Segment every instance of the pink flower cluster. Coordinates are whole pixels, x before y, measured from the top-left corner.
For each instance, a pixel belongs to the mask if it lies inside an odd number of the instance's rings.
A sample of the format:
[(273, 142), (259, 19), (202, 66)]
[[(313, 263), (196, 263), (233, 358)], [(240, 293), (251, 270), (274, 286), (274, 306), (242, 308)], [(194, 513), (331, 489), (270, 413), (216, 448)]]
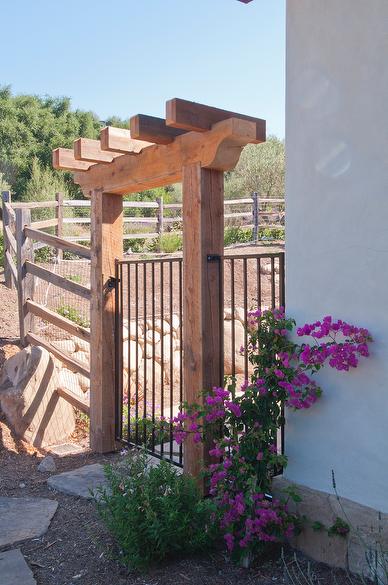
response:
[(225, 494), (223, 500), (226, 509), (221, 520), (221, 527), (225, 530), (224, 537), (228, 551), (232, 553), (237, 544), (242, 549), (247, 548), (253, 541), (270, 542), (278, 542), (293, 535), (295, 527), (294, 523), (295, 519), (288, 511), (286, 505), (275, 499), (270, 500), (266, 499), (262, 493), (255, 493), (249, 496), (249, 513), (247, 510), (244, 494), (240, 492), (233, 497)]

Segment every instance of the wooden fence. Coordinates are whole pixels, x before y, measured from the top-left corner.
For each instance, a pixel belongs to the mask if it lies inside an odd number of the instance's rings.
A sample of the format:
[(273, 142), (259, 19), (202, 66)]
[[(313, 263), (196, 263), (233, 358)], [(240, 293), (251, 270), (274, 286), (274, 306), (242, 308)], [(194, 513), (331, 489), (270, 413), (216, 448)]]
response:
[[(34, 260), (34, 251), (43, 246), (49, 246), (55, 249), (58, 256), (66, 251), (89, 260), (91, 256), (90, 249), (75, 242), (69, 241), (57, 235), (49, 234), (41, 230), (48, 227), (59, 227), (58, 216), (54, 219), (31, 222), (31, 208), (55, 207), (59, 211), (58, 202), (33, 203), (26, 206), (17, 202), (11, 207), (7, 193), (3, 194), (3, 220), (5, 259), (5, 276), (7, 286), (13, 286), (17, 289), (20, 337), (22, 346), (30, 344), (44, 347), (64, 364), (69, 370), (90, 379), (90, 371), (87, 365), (78, 361), (54, 345), (46, 338), (38, 334), (35, 325), (35, 318), (38, 318), (77, 338), (90, 343), (90, 330), (53, 311), (33, 299), (37, 278), (89, 301), (91, 296), (90, 288), (73, 281), (39, 265)], [(79, 396), (64, 388), (59, 388), (58, 393), (75, 407), (88, 415), (90, 405)]]

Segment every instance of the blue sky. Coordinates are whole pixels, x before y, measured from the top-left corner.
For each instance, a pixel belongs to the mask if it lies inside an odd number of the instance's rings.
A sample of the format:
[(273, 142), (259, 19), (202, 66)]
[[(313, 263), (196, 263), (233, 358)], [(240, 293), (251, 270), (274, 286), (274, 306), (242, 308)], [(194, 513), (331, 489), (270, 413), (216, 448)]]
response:
[(125, 117), (138, 113), (164, 116), (164, 104), (167, 99), (179, 97), (267, 119), (269, 132), (284, 137), (284, 110), (285, 0), (258, 0), (246, 5), (234, 0), (106, 0), (68, 0), (64, 3), (45, 0), (0, 0), (2, 27), (0, 59), (0, 84), (11, 85), (14, 93), (27, 93), (71, 96), (73, 107), (95, 111), (102, 120), (113, 114)]

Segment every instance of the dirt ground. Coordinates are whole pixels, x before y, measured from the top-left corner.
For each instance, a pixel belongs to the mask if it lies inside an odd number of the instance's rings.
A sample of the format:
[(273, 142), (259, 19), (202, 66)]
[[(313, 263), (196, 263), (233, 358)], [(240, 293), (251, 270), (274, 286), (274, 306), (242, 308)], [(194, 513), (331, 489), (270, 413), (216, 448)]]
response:
[[(38, 463), (45, 453), (29, 446), (14, 436), (0, 411), (0, 496), (16, 497), (31, 496), (54, 499), (59, 502), (58, 509), (46, 534), (42, 538), (30, 540), (20, 546), (21, 550), (32, 570), (38, 585), (246, 585), (267, 585), (275, 583), (308, 583), (298, 570), (292, 551), (285, 551), (285, 561), (278, 555), (271, 559), (260, 559), (249, 571), (238, 567), (228, 560), (222, 550), (211, 555), (178, 560), (162, 564), (145, 575), (132, 572), (120, 564), (118, 549), (99, 518), (93, 502), (53, 492), (48, 487), (46, 481), (49, 474), (37, 471)], [(0, 274), (0, 367), (5, 359), (19, 350), (17, 343), (18, 329), (16, 293), (5, 288), (2, 274)], [(91, 463), (113, 461), (119, 454), (104, 457), (92, 453), (87, 449), (82, 454), (74, 456), (56, 457), (57, 473)], [(312, 577), (311, 584), (329, 585), (350, 583), (346, 574), (340, 571), (334, 571), (323, 565), (313, 563), (309, 566)], [(308, 561), (301, 557), (299, 561), (307, 573)], [(285, 569), (285, 562), (294, 576), (291, 580)], [(84, 443), (85, 435), (81, 427), (78, 436)]]

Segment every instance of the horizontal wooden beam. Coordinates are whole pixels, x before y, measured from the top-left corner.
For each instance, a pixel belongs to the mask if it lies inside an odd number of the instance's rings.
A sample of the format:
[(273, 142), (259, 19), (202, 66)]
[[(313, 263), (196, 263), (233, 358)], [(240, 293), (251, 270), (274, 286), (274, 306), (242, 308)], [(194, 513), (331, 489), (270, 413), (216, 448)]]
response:
[(54, 346), (46, 339), (31, 332), (28, 332), (26, 336), (26, 341), (32, 345), (39, 346), (44, 348), (51, 353), (58, 359), (66, 365), (71, 371), (79, 373), (88, 378), (90, 378), (90, 373), (89, 369), (85, 367), (85, 365), (71, 357)]
[(34, 229), (38, 230), (56, 226), (58, 225), (58, 221), (57, 217), (52, 219), (48, 219), (34, 222), (31, 223), (31, 227)]
[(236, 118), (253, 122), (256, 124), (256, 142), (259, 143), (266, 141), (266, 122), (265, 120), (205, 105), (200, 104), (186, 100), (175, 98), (166, 102), (166, 124), (171, 127), (181, 129), (185, 131), (190, 131), (203, 132), (211, 129), (213, 125), (223, 120), (231, 118)]
[(31, 274), (36, 277), (41, 279), (67, 291), (90, 301), (91, 296), (91, 292), (89, 288), (68, 279), (29, 261), (25, 261), (25, 269), (27, 274)]
[(250, 121), (234, 118), (230, 118), (214, 125), (211, 131), (203, 133), (190, 132), (180, 135), (169, 145), (155, 145), (145, 149), (136, 157), (125, 155), (116, 159), (109, 165), (97, 165), (93, 167), (86, 173), (75, 173), (74, 179), (81, 187), (86, 195), (90, 195), (94, 189), (100, 189), (108, 193), (124, 194), (175, 183), (181, 180), (183, 166), (189, 165), (198, 162), (204, 168), (226, 171), (234, 168), (238, 161), (243, 147), (247, 144), (256, 141), (256, 124)]
[(77, 395), (69, 390), (64, 388), (60, 387), (56, 389), (57, 394), (72, 405), (73, 407), (82, 412), (88, 416), (90, 415), (90, 408), (89, 404)]
[(3, 230), (8, 240), (8, 243), (12, 250), (16, 255), (17, 252), (17, 244), (16, 239), (8, 225), (3, 225)]
[(130, 131), (132, 138), (149, 141), (156, 144), (166, 145), (172, 143), (176, 137), (186, 132), (166, 125), (166, 121), (167, 120), (147, 115), (139, 114), (130, 118)]
[(130, 153), (137, 154), (147, 147), (152, 145), (152, 143), (147, 141), (134, 139), (129, 130), (115, 127), (107, 126), (100, 131), (100, 144), (102, 151), (112, 151), (118, 153), (125, 154)]
[(121, 154), (117, 152), (107, 152), (101, 149), (101, 145), (99, 140), (95, 140), (86, 138), (80, 138), (75, 140), (73, 146), (74, 154), (74, 158), (78, 161), (110, 163), (118, 156)]
[(96, 163), (85, 162), (75, 159), (73, 150), (64, 148), (58, 148), (53, 150), (52, 157), (52, 162), (53, 168), (58, 170), (79, 171), (85, 171), (89, 170), (91, 166)]
[(71, 334), (72, 335), (88, 342), (90, 341), (90, 330), (78, 325), (72, 321), (31, 300), (27, 299), (25, 306), (27, 311), (38, 317)]
[(35, 241), (42, 242), (51, 247), (71, 252), (79, 256), (89, 259), (91, 258), (91, 250), (88, 248), (79, 244), (76, 244), (66, 239), (34, 229), (26, 226), (24, 229), (25, 235)]
[(13, 210), (14, 209), (37, 209), (50, 208), (54, 208), (58, 207), (58, 202), (53, 200), (49, 200), (47, 201), (36, 201), (34, 202), (30, 201), (20, 202), (16, 202), (12, 203)]

